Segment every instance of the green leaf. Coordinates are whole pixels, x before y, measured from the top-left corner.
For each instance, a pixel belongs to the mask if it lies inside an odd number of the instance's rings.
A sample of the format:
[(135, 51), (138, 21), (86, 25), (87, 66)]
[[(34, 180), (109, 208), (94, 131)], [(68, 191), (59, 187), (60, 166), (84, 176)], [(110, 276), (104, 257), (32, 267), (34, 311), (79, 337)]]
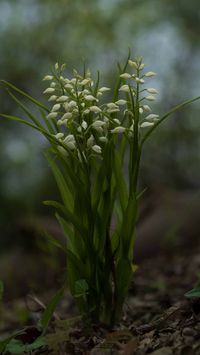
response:
[(52, 171), (59, 189), (61, 196), (62, 200), (63, 198), (64, 205), (68, 208), (70, 212), (72, 212), (74, 207), (74, 199), (70, 190), (60, 170), (55, 162), (52, 158), (49, 153), (46, 152), (45, 155), (47, 159)]
[(47, 330), (49, 323), (51, 320), (54, 312), (58, 304), (62, 298), (64, 294), (64, 287), (62, 287), (55, 295), (49, 303), (42, 316), (39, 322), (39, 326), (42, 327), (43, 331), (43, 333)]
[(0, 280), (0, 301), (2, 301), (4, 290), (4, 285), (2, 280)]
[(122, 167), (121, 162), (117, 153), (115, 154), (114, 163), (114, 171), (116, 180), (117, 190), (119, 196), (121, 208), (124, 215), (127, 206), (128, 198), (128, 192), (126, 183), (122, 169)]
[(28, 109), (28, 108), (17, 99), (16, 96), (9, 91), (8, 92), (9, 94), (12, 98), (18, 105), (26, 114), (35, 124), (37, 126), (41, 128), (41, 129), (45, 129), (44, 128), (41, 124), (35, 117)]
[(4, 84), (6, 86), (11, 88), (20, 94), (28, 99), (36, 105), (41, 108), (47, 111), (47, 112), (51, 112), (50, 111), (47, 106), (46, 106), (40, 102), (29, 95), (25, 92), (17, 88), (17, 87), (10, 83), (4, 80), (0, 80), (0, 83)]
[(74, 296), (77, 298), (81, 297), (85, 297), (89, 292), (89, 288), (88, 284), (85, 279), (80, 279), (75, 282), (75, 292)]
[(68, 221), (68, 222), (72, 223), (72, 224), (76, 230), (78, 230), (81, 235), (86, 235), (87, 233), (87, 232), (84, 227), (80, 224), (78, 219), (77, 218), (72, 212), (68, 210), (66, 206), (64, 206), (60, 203), (56, 201), (45, 201), (43, 202), (45, 205), (52, 206), (61, 211), (64, 215)]
[(200, 287), (197, 287), (191, 290), (184, 294), (186, 295), (183, 295), (187, 298), (200, 298)]
[(56, 217), (58, 221), (64, 232), (65, 236), (67, 240), (67, 248), (72, 251), (72, 252), (78, 256), (79, 255), (83, 255), (83, 249), (82, 240), (76, 236), (70, 225), (57, 213), (56, 212)]
[(141, 147), (147, 139), (156, 128), (158, 126), (169, 116), (175, 112), (192, 103), (200, 99), (200, 96), (198, 96), (198, 97), (184, 101), (183, 103), (177, 105), (170, 110), (159, 119), (160, 120), (156, 122), (152, 128), (150, 128), (144, 136), (141, 141)]

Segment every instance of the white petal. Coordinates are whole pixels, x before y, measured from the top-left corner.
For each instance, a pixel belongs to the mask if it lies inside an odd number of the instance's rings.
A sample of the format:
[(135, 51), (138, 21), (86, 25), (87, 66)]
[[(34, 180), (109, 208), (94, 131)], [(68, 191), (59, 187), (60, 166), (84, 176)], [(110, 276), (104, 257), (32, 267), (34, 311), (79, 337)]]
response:
[(155, 97), (150, 95), (148, 96), (146, 96), (145, 99), (149, 101), (155, 101)]
[(155, 119), (159, 118), (159, 115), (155, 114), (150, 114), (146, 117), (144, 118), (148, 120)]
[(111, 130), (111, 133), (121, 133), (125, 132), (126, 128), (125, 128), (121, 126), (117, 126), (119, 127), (115, 127), (115, 128)]
[(89, 109), (90, 111), (96, 113), (100, 113), (101, 111), (101, 109), (97, 106), (91, 106)]
[(47, 117), (48, 119), (52, 119), (57, 117), (58, 115), (58, 113), (56, 112), (52, 112), (48, 114)]
[(49, 81), (54, 79), (54, 77), (50, 75), (46, 75), (43, 79), (43, 81)]
[(101, 154), (102, 150), (100, 146), (99, 145), (95, 145), (93, 146), (92, 147), (92, 151), (93, 149), (96, 153)]
[(148, 77), (152, 77), (156, 75), (156, 73), (152, 71), (150, 71), (146, 73), (145, 76)]
[(125, 100), (121, 99), (115, 102), (117, 105), (124, 105), (128, 102)]
[(132, 76), (128, 73), (124, 73), (120, 75), (120, 78), (126, 79), (130, 79), (131, 77)]
[(45, 94), (50, 94), (54, 92), (56, 90), (53, 88), (48, 88), (42, 92)]
[(142, 128), (144, 128), (149, 127), (154, 125), (154, 123), (152, 122), (144, 122), (139, 126)]
[(52, 108), (52, 110), (50, 111), (54, 112), (59, 110), (61, 106), (60, 104), (55, 104)]
[(159, 94), (159, 93), (156, 89), (152, 88), (148, 88), (147, 91), (148, 92), (152, 94)]

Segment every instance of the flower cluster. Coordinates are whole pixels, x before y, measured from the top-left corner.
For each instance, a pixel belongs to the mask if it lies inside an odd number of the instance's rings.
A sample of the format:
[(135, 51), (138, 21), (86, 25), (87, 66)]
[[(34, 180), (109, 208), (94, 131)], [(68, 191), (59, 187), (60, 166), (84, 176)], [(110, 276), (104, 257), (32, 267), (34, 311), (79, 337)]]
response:
[[(108, 141), (113, 135), (122, 133), (126, 135), (129, 140), (133, 135), (135, 123), (139, 129), (152, 126), (159, 119), (158, 115), (151, 113), (151, 108), (143, 101), (155, 101), (155, 94), (159, 93), (153, 88), (143, 88), (145, 83), (145, 79), (154, 76), (154, 72), (143, 73), (144, 64), (141, 57), (134, 61), (128, 60), (128, 67), (135, 73), (124, 72), (120, 74), (120, 85), (118, 88), (118, 100), (110, 102), (103, 102), (103, 95), (112, 89), (105, 86), (101, 87), (92, 80), (90, 71), (85, 72), (83, 76), (74, 69), (74, 76), (70, 79), (62, 75), (66, 65), (59, 66), (57, 62), (52, 75), (46, 75), (43, 80), (49, 81), (50, 85), (43, 93), (49, 95), (49, 100), (53, 105), (46, 119), (53, 120), (57, 126), (58, 132), (54, 137), (63, 144), (58, 148), (65, 152), (70, 151), (75, 154), (81, 159), (87, 159), (92, 155), (101, 155)], [(125, 98), (119, 96), (125, 94)], [(145, 113), (149, 114), (142, 118)]]

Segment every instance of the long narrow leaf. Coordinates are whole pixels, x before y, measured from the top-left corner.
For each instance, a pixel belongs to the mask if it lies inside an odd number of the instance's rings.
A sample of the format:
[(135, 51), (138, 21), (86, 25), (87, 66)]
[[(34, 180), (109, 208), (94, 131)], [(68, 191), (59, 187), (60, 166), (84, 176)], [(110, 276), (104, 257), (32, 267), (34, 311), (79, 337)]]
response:
[(43, 334), (47, 329), (50, 321), (51, 321), (53, 314), (54, 313), (56, 308), (58, 304), (62, 298), (64, 294), (64, 287), (62, 287), (55, 295), (49, 303), (43, 314), (41, 319), (39, 322), (39, 324), (42, 328), (43, 330)]
[(46, 152), (45, 155), (48, 161), (49, 165), (50, 166), (56, 181), (62, 198), (65, 206), (70, 209), (68, 210), (71, 212), (72, 212), (74, 207), (74, 203), (72, 194), (61, 172), (54, 160), (48, 152)]
[(150, 128), (144, 136), (141, 141), (141, 147), (147, 139), (151, 134), (157, 127), (158, 126), (169, 116), (175, 112), (192, 103), (200, 99), (200, 96), (198, 96), (198, 97), (184, 101), (183, 103), (177, 105), (170, 110), (159, 119), (160, 120), (156, 122), (152, 128)]
[(6, 86), (11, 88), (20, 94), (28, 99), (36, 105), (41, 108), (47, 111), (48, 112), (50, 111), (47, 106), (46, 106), (40, 102), (29, 95), (25, 92), (19, 89), (15, 86), (12, 84), (4, 80), (0, 80), (0, 83), (4, 84)]

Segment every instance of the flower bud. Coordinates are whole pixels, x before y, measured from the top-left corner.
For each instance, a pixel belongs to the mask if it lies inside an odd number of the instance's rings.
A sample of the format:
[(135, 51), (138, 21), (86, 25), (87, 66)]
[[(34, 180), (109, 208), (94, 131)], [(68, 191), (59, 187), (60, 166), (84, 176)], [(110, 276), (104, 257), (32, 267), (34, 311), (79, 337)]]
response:
[(118, 105), (123, 105), (127, 104), (127, 101), (122, 99), (119, 100), (114, 103)]
[(83, 120), (81, 125), (84, 130), (86, 130), (88, 126), (87, 122)]
[(49, 102), (57, 100), (57, 97), (59, 96), (53, 95), (49, 97), (51, 98), (48, 99)]
[(125, 79), (130, 79), (131, 77), (132, 76), (128, 73), (124, 73), (120, 75), (120, 78)]
[(68, 100), (68, 96), (63, 95), (61, 96), (57, 99), (57, 102), (66, 102)]
[(102, 137), (99, 138), (100, 141), (104, 143), (107, 143), (108, 141), (107, 137), (102, 136)]
[(143, 111), (150, 112), (151, 112), (151, 108), (147, 105), (143, 105), (142, 108), (145, 110)]
[(127, 128), (121, 127), (123, 126), (119, 126), (117, 127), (116, 127), (109, 132), (114, 133), (124, 133), (126, 129)]
[(102, 153), (102, 150), (100, 146), (98, 145), (94, 145), (93, 147), (92, 145), (92, 150), (97, 153), (100, 154)]
[(64, 134), (62, 133), (56, 133), (58, 134), (54, 135), (57, 140), (58, 138), (58, 140), (64, 137)]
[(119, 91), (128, 92), (129, 92), (129, 87), (126, 83), (125, 85), (122, 85), (119, 89)]
[(142, 128), (144, 128), (149, 127), (154, 125), (154, 123), (152, 122), (144, 122), (139, 126)]
[(91, 148), (94, 142), (94, 136), (92, 135), (88, 138), (87, 143), (87, 147), (90, 148)]
[(50, 81), (54, 79), (55, 78), (51, 75), (46, 75), (43, 79), (43, 81)]
[(133, 68), (138, 69), (138, 65), (135, 61), (129, 60), (128, 59), (128, 63), (131, 67), (135, 67)]
[(55, 104), (52, 108), (52, 110), (50, 111), (54, 112), (59, 110), (61, 106), (60, 104)]
[(147, 77), (152, 77), (156, 75), (156, 73), (152, 71), (147, 72), (144, 76)]
[(155, 101), (155, 97), (150, 95), (148, 96), (146, 96), (145, 99), (149, 101)]
[(70, 112), (66, 112), (62, 117), (61, 119), (64, 120), (64, 119), (68, 119), (72, 118), (72, 113)]
[(98, 92), (103, 93), (111, 90), (109, 89), (111, 88), (105, 87), (101, 87), (98, 91)]
[(45, 94), (50, 94), (54, 92), (56, 90), (53, 88), (48, 88), (42, 92)]
[(97, 106), (91, 106), (89, 109), (90, 111), (96, 113), (100, 113), (101, 111), (101, 109)]
[(99, 101), (92, 95), (86, 95), (85, 98), (86, 101)]
[(50, 113), (46, 116), (48, 120), (49, 119), (53, 119), (57, 117), (58, 115), (58, 113), (56, 112), (52, 112)]
[(150, 114), (146, 117), (145, 118), (145, 119), (150, 120), (159, 118), (159, 115), (155, 114)]
[(146, 88), (146, 91), (152, 94), (159, 94), (159, 93), (156, 89), (152, 88), (148, 88), (147, 90)]

